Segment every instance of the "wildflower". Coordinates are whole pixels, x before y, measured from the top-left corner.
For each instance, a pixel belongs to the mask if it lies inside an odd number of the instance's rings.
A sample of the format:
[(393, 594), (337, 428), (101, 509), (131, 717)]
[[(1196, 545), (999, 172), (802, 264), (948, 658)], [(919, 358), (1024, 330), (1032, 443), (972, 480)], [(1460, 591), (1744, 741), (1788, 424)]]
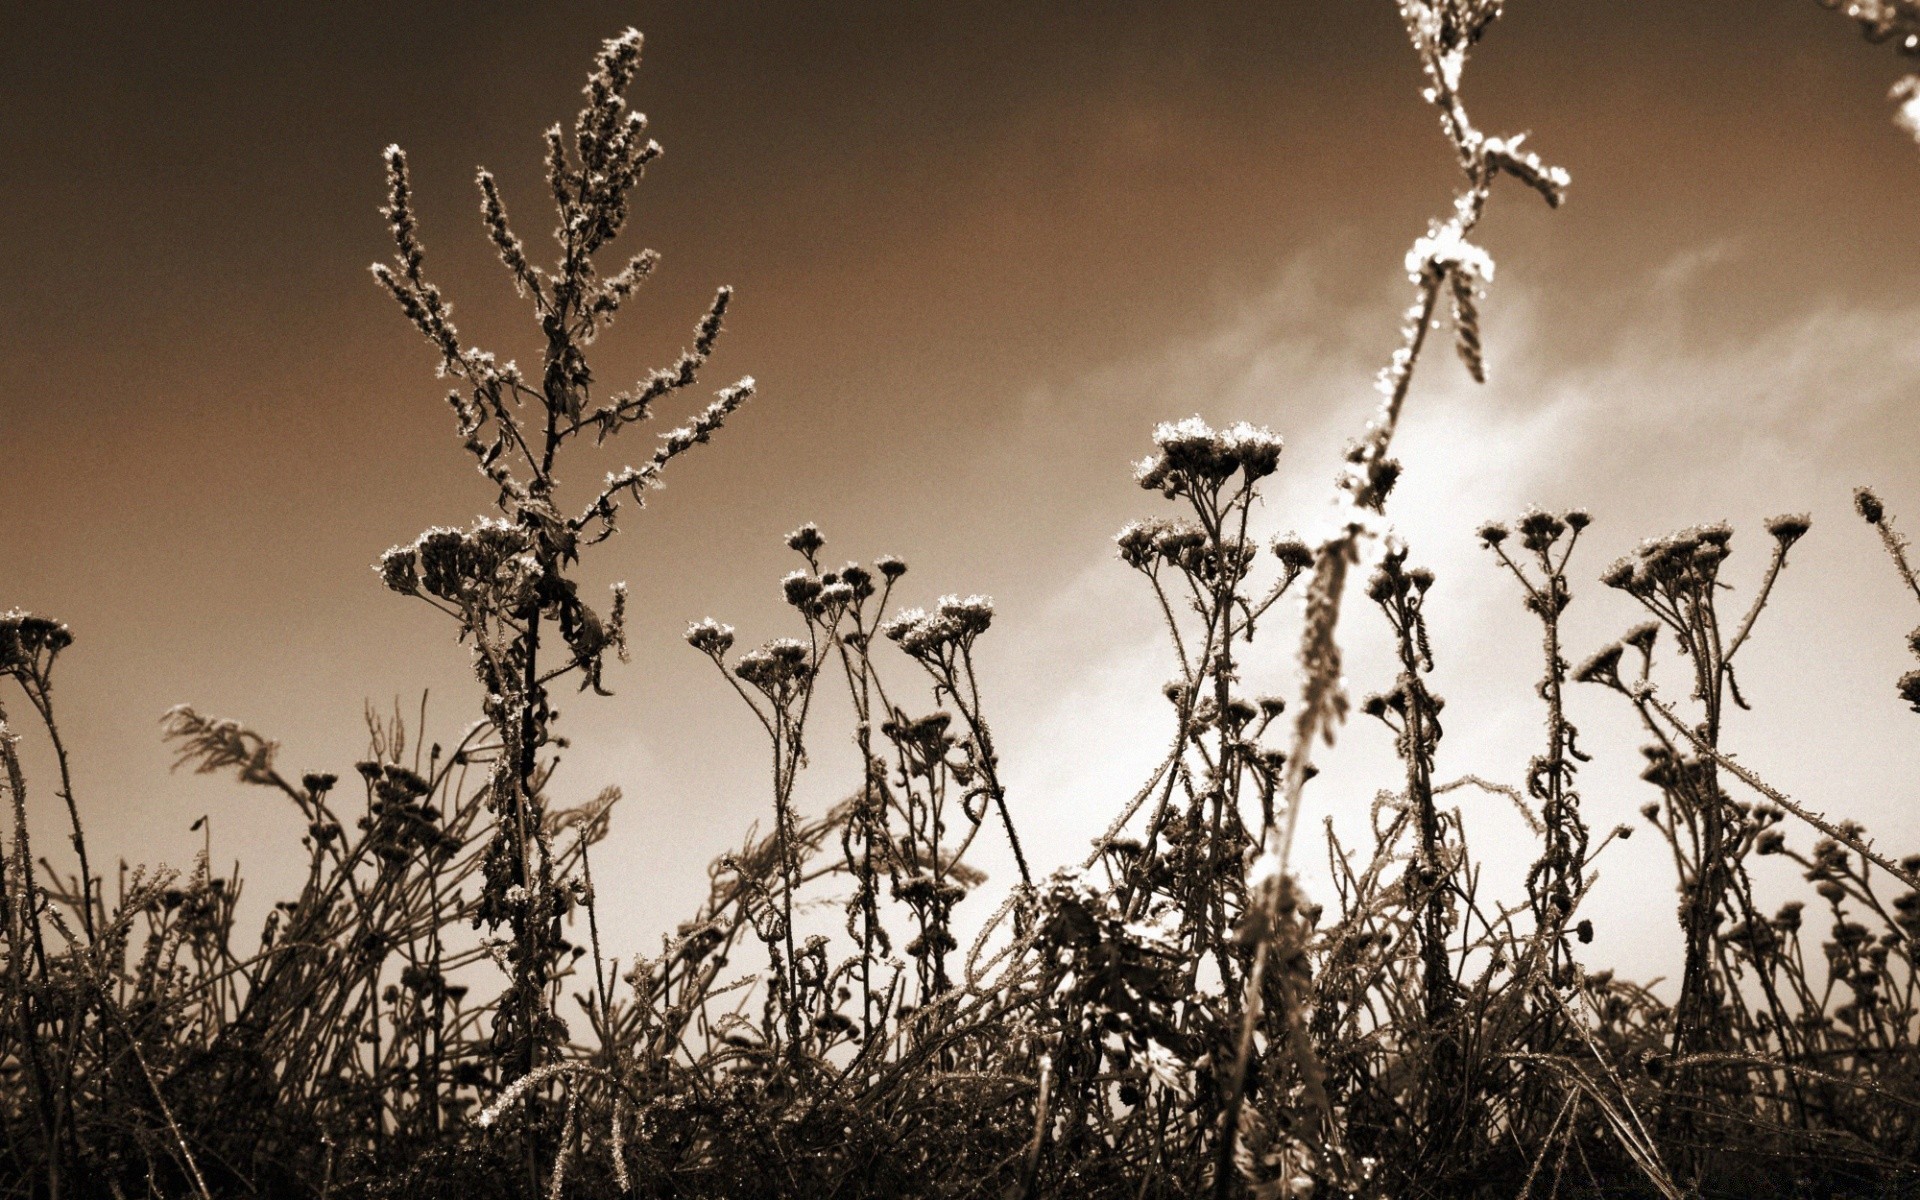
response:
[(380, 575), (385, 586), (401, 595), (417, 595), (419, 582), (418, 571), (418, 557), (414, 545), (392, 547), (382, 555), (375, 569)]
[(1128, 522), (1114, 538), (1120, 556), (1125, 563), (1138, 569), (1144, 569), (1153, 561), (1158, 533), (1166, 522), (1158, 520)]
[(897, 556), (887, 555), (875, 560), (874, 566), (889, 583), (896, 581), (907, 572), (907, 564)]
[(1567, 526), (1563, 520), (1553, 514), (1537, 509), (1531, 509), (1518, 521), (1518, 529), (1523, 539), (1523, 544), (1530, 550), (1544, 553), (1566, 530)]
[(1221, 445), (1225, 452), (1235, 460), (1248, 480), (1257, 480), (1273, 473), (1277, 468), (1277, 461), (1283, 449), (1282, 439), (1266, 428), (1253, 426), (1244, 422), (1237, 422), (1219, 435)]
[(1213, 430), (1196, 415), (1183, 421), (1162, 423), (1154, 431), (1153, 438), (1160, 453), (1136, 463), (1135, 477), (1143, 488), (1161, 491), (1169, 497), (1182, 494), (1195, 483), (1216, 484), (1224, 481), (1237, 465), (1225, 452)]
[(1297, 535), (1289, 534), (1276, 537), (1271, 544), (1271, 551), (1289, 571), (1299, 572), (1313, 564), (1313, 553)]
[(1196, 523), (1184, 520), (1170, 520), (1158, 523), (1154, 548), (1161, 558), (1174, 565), (1184, 565), (1183, 560), (1191, 560), (1193, 552), (1200, 550), (1206, 543), (1206, 534)]
[(1591, 524), (1591, 515), (1586, 510), (1576, 508), (1566, 512), (1563, 516), (1565, 523), (1576, 533), (1585, 529)]
[(790, 638), (774, 639), (761, 648), (747, 653), (739, 659), (734, 668), (736, 676), (772, 697), (782, 695), (791, 684), (803, 680), (807, 673), (806, 664), (809, 652), (806, 644)]
[(922, 624), (929, 620), (929, 615), (924, 608), (915, 607), (901, 610), (880, 626), (880, 632), (895, 642), (901, 642), (915, 633)]
[(874, 594), (871, 574), (859, 564), (850, 562), (838, 572), (840, 581), (852, 590), (852, 599), (863, 600)]
[(1899, 681), (1898, 690), (1901, 698), (1907, 702), (1915, 712), (1920, 712), (1920, 670), (1914, 670), (1904, 674)]
[(1625, 590), (1631, 590), (1635, 575), (1635, 565), (1631, 557), (1623, 556), (1608, 566), (1600, 576), (1600, 581), (1607, 586)]
[(1573, 677), (1577, 682), (1600, 683), (1615, 687), (1619, 685), (1618, 668), (1625, 646), (1617, 642), (1603, 648), (1585, 661), (1575, 670)]
[(1811, 523), (1810, 515), (1805, 513), (1778, 515), (1767, 519), (1764, 524), (1768, 533), (1774, 537), (1783, 551), (1788, 548), (1809, 531)]
[(1657, 621), (1647, 621), (1633, 627), (1622, 637), (1622, 642), (1639, 650), (1643, 656), (1650, 656), (1660, 627)]
[(707, 655), (717, 657), (725, 654), (735, 642), (735, 632), (733, 626), (717, 623), (711, 617), (690, 625), (684, 635), (687, 642), (697, 650)]
[(1219, 485), (1239, 469), (1250, 482), (1274, 473), (1284, 443), (1269, 430), (1241, 422), (1217, 433), (1197, 415), (1181, 421), (1161, 423), (1152, 434), (1159, 453), (1136, 464), (1136, 478), (1144, 488), (1161, 491), (1169, 497)]
[(950, 646), (965, 649), (990, 626), (994, 606), (990, 597), (972, 595), (963, 599), (951, 595), (942, 598), (932, 613), (916, 608), (902, 611), (882, 626), (881, 632), (915, 658), (937, 657)]
[(71, 645), (73, 639), (68, 627), (62, 623), (18, 610), (0, 614), (0, 674), (31, 672), (44, 669), (60, 651)]
[(1479, 528), (1477, 535), (1488, 548), (1499, 546), (1508, 537), (1510, 532), (1506, 525), (1498, 521), (1488, 521)]
[(1404, 591), (1404, 577), (1383, 567), (1375, 572), (1370, 578), (1367, 587), (1367, 596), (1377, 603), (1385, 603)]
[(822, 589), (822, 582), (806, 571), (796, 570), (786, 575), (781, 581), (784, 595), (788, 603), (794, 607), (804, 609), (818, 597)]
[(1883, 521), (1885, 514), (1883, 504), (1874, 492), (1869, 488), (1863, 486), (1855, 489), (1854, 496), (1856, 509), (1864, 520), (1871, 525), (1878, 525)]
[(824, 546), (824, 538), (814, 523), (809, 522), (789, 534), (785, 540), (789, 548), (804, 555), (811, 556)]
[(1237, 461), (1230, 456), (1222, 439), (1197, 415), (1181, 421), (1163, 423), (1155, 428), (1153, 439), (1160, 451), (1167, 470), (1205, 479), (1225, 479), (1237, 465)]

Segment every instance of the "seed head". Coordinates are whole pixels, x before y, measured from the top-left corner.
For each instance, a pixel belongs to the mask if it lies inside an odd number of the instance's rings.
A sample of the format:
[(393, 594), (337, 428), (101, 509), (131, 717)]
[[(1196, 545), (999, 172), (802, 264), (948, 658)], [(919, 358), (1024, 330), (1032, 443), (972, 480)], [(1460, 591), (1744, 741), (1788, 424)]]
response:
[(783, 577), (782, 582), (783, 593), (788, 603), (794, 607), (804, 609), (820, 595), (823, 586), (821, 580), (806, 571), (796, 570)]
[(1310, 548), (1297, 535), (1290, 534), (1276, 537), (1271, 544), (1271, 550), (1287, 569), (1296, 572), (1301, 571), (1312, 565), (1314, 556)]
[(1601, 649), (1584, 662), (1575, 670), (1573, 677), (1577, 682), (1600, 683), (1610, 685), (1618, 685), (1618, 669), (1625, 647), (1617, 642)]
[(1635, 563), (1631, 556), (1624, 556), (1617, 559), (1604, 570), (1600, 577), (1600, 581), (1607, 586), (1630, 591), (1635, 579)]
[(1809, 531), (1811, 523), (1810, 513), (1776, 515), (1766, 520), (1764, 524), (1768, 533), (1774, 537), (1783, 551), (1792, 545)]
[(789, 534), (785, 540), (790, 549), (805, 555), (812, 555), (824, 546), (824, 538), (814, 523), (809, 522)]
[(1901, 698), (1907, 702), (1915, 712), (1920, 712), (1920, 669), (1908, 672), (1902, 676), (1898, 684), (1898, 688)]
[(1660, 626), (1657, 621), (1648, 621), (1635, 626), (1622, 638), (1622, 642), (1635, 648), (1645, 655), (1651, 655)]
[(689, 644), (702, 653), (717, 657), (726, 653), (735, 642), (735, 632), (733, 626), (720, 624), (710, 617), (689, 626), (684, 635)]
[(419, 582), (417, 553), (414, 545), (394, 546), (384, 553), (375, 568), (387, 588), (403, 595), (417, 595)]
[(63, 623), (18, 610), (12, 610), (0, 615), (0, 674), (31, 673), (40, 670), (74, 641), (70, 631)]
[(1537, 509), (1531, 509), (1519, 519), (1518, 528), (1526, 547), (1537, 552), (1546, 551), (1566, 530), (1567, 526), (1559, 516)]

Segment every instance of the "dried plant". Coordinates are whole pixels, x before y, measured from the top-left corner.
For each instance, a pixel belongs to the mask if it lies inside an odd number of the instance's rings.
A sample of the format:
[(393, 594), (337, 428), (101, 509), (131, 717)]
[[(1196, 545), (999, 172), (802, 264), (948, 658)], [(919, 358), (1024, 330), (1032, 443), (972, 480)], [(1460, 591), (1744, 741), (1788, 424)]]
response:
[[(1428, 612), (1449, 593), (1385, 521), (1394, 438), (1428, 334), (1446, 322), (1469, 374), (1486, 375), (1479, 309), (1492, 260), (1469, 240), (1502, 173), (1559, 204), (1566, 174), (1469, 122), (1459, 91), (1468, 53), (1501, 14), (1494, 0), (1400, 0), (1400, 10), (1464, 184), (1407, 258), (1416, 295), (1374, 419), (1347, 456), (1333, 529), (1315, 542), (1259, 532), (1261, 496), (1284, 456), (1271, 430), (1192, 417), (1157, 426), (1136, 482), (1172, 507), (1123, 528), (1114, 544), (1168, 632), (1167, 752), (1078, 864), (1048, 872), (1019, 832), (1034, 817), (1007, 782), (976, 651), (998, 616), (988, 597), (956, 594), (901, 609), (902, 559), (832, 564), (813, 524), (789, 534), (788, 632), (736, 656), (736, 630), (709, 618), (685, 630), (765, 735), (771, 824), (710, 865), (706, 899), (647, 956), (608, 958), (593, 873), (619, 790), (561, 804), (557, 683), (605, 694), (610, 656), (624, 657), (624, 590), (596, 611), (578, 585), (580, 560), (680, 455), (712, 437), (752, 391), (744, 379), (571, 507), (559, 498), (573, 461), (699, 381), (732, 295), (722, 288), (677, 361), (619, 394), (596, 396), (588, 349), (657, 267), (651, 250), (604, 274), (596, 261), (629, 221), (628, 194), (660, 152), (622, 98), (639, 64), (637, 32), (604, 43), (572, 129), (545, 135), (559, 258), (537, 267), (513, 229), (495, 178), (478, 175), (484, 229), (542, 335), (537, 375), (465, 343), (425, 267), (405, 155), (389, 149), (387, 215), (397, 253), (374, 274), (434, 348), (462, 444), (490, 484), (496, 515), (424, 533), (380, 558), (382, 583), (447, 615), (481, 685), (479, 716), (444, 744), (428, 740), (429, 717), (367, 712), (368, 756), (343, 774), (282, 772), (279, 745), (241, 724), (179, 706), (163, 719), (178, 765), (280, 796), (304, 826), (305, 878), (250, 941), (235, 928), (242, 881), (212, 870), (212, 837), (190, 870), (97, 867), (88, 849), (53, 698), (67, 627), (23, 612), (0, 614), (0, 780), (9, 826), (0, 860), (0, 1189), (22, 1196), (558, 1197), (571, 1196), (1210, 1196), (1897, 1195), (1920, 1185), (1920, 855), (1894, 860), (1860, 826), (1797, 802), (1737, 761), (1726, 717), (1751, 702), (1734, 670), (1810, 518), (1768, 520), (1771, 553), (1746, 605), (1731, 609), (1731, 527), (1706, 525), (1648, 541), (1601, 576), (1648, 618), (1575, 668), (1561, 626), (1587, 512), (1532, 510), (1478, 534), (1539, 625), (1544, 746), (1510, 776), (1436, 778), (1444, 714)], [(1583, 962), (1598, 857), (1631, 826), (1598, 832), (1566, 684), (1598, 683), (1637, 715), (1647, 738), (1645, 814), (1675, 866), (1684, 970), (1672, 995)], [(1355, 844), (1325, 825), (1332, 894), (1313, 901), (1290, 868), (1310, 758), (1347, 715), (1338, 636), (1348, 576), (1364, 563), (1395, 663), (1360, 710), (1388, 732), (1400, 765)], [(1521, 895), (1493, 895), (1451, 797), (1469, 788), (1513, 802), (1539, 843)], [(33, 849), (21, 737), (47, 736), (73, 850), (69, 874)], [(846, 692), (856, 767), (826, 812), (809, 812), (799, 785), (821, 733), (823, 689)], [(1298, 704), (1250, 689), (1253, 641), (1305, 581)], [(1794, 863), (1829, 917), (1816, 953), (1802, 901), (1762, 914), (1749, 868), (1761, 856)], [(1883, 503), (1863, 488), (1856, 503), (1917, 600), (1920, 586)], [(1851, 5), (1872, 37), (1905, 36), (1910, 4)], [(1015, 875), (993, 892), (969, 852), (1004, 837)], [(39, 729), (9, 724), (16, 688)], [(1920, 712), (1920, 669), (1895, 685)]]

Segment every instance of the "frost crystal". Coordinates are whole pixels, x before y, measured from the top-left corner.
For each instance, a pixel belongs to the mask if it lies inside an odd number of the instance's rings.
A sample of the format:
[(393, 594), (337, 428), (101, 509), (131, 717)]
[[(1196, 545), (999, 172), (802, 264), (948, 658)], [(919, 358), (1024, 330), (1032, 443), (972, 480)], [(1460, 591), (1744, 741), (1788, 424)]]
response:
[(1909, 75), (1897, 82), (1891, 91), (1890, 98), (1899, 104), (1894, 121), (1920, 144), (1920, 75)]
[(1416, 284), (1429, 276), (1437, 276), (1451, 270), (1458, 270), (1483, 283), (1492, 281), (1495, 264), (1485, 250), (1464, 239), (1457, 221), (1434, 226), (1428, 235), (1417, 240), (1406, 257), (1406, 270)]

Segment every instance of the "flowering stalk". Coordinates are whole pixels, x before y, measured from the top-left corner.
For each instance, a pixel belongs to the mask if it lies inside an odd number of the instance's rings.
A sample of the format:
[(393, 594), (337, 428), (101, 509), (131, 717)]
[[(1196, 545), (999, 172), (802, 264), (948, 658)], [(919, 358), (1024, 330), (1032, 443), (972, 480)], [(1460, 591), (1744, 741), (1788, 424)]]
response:
[[(1898, 576), (1915, 595), (1920, 600), (1920, 582), (1909, 560), (1907, 539), (1894, 528), (1892, 516), (1887, 513), (1881, 499), (1870, 489), (1862, 487), (1855, 491), (1856, 510), (1875, 529)], [(1916, 712), (1920, 712), (1920, 668), (1903, 673), (1897, 685), (1900, 696)], [(1920, 626), (1908, 637), (1908, 648), (1920, 659)]]
[(1560, 617), (1572, 599), (1565, 570), (1582, 532), (1592, 522), (1589, 513), (1578, 509), (1556, 514), (1533, 509), (1515, 521), (1522, 553), (1511, 553), (1505, 544), (1513, 531), (1500, 522), (1487, 522), (1478, 532), (1483, 543), (1525, 590), (1525, 605), (1542, 623), (1545, 672), (1536, 692), (1547, 706), (1547, 751), (1529, 762), (1526, 794), (1541, 805), (1542, 853), (1528, 873), (1527, 886), (1537, 929), (1550, 939), (1554, 979), (1564, 978), (1572, 959), (1563, 935), (1578, 896), (1584, 889), (1583, 873), (1589, 848), (1589, 831), (1580, 814), (1580, 799), (1573, 786), (1577, 764), (1588, 759), (1577, 747), (1578, 730), (1566, 719), (1563, 692), (1570, 668), (1561, 646)]
[[(566, 516), (555, 501), (562, 449), (589, 429), (601, 440), (650, 415), (656, 402), (694, 383), (713, 350), (732, 292), (722, 287), (696, 328), (691, 349), (633, 389), (595, 404), (586, 351), (653, 268), (658, 256), (645, 250), (612, 276), (601, 275), (595, 256), (621, 233), (629, 216), (629, 194), (661, 151), (623, 98), (640, 64), (641, 35), (632, 29), (602, 44), (568, 145), (558, 125), (546, 131), (548, 183), (559, 215), (557, 263), (548, 269), (533, 265), (512, 228), (497, 182), (484, 168), (477, 176), (484, 228), (520, 294), (529, 300), (544, 344), (537, 378), (461, 340), (439, 289), (426, 278), (405, 154), (388, 148), (388, 219), (397, 254), (372, 272), (439, 354), (441, 374), (459, 383), (448, 396), (462, 443), (495, 488), (499, 516), (463, 529), (434, 529), (385, 555), (377, 568), (390, 589), (425, 601), (458, 621), (460, 639), (471, 641), (486, 715), (501, 740), (487, 788), (497, 819), (477, 920), (491, 928), (508, 927), (512, 937), (499, 949), (512, 977), (495, 1025), (496, 1048), (521, 1077), (530, 1075), (559, 1048), (565, 1030), (552, 1011), (550, 992), (559, 968), (561, 926), (573, 894), (556, 876), (544, 784), (552, 768), (542, 755), (556, 740), (549, 685), (570, 674), (600, 695), (606, 652), (624, 653), (624, 590), (617, 588), (607, 617), (585, 604), (568, 573), (583, 549), (612, 535), (623, 501), (639, 504), (670, 461), (709, 439), (754, 390), (750, 378), (725, 389), (690, 425), (668, 432), (643, 467), (614, 472), (584, 509)], [(539, 1171), (529, 1142), (529, 1175), (537, 1187)]]
[[(1484, 377), (1477, 307), (1479, 291), (1492, 278), (1492, 259), (1467, 239), (1482, 217), (1496, 175), (1511, 174), (1557, 208), (1570, 181), (1567, 173), (1521, 148), (1522, 137), (1486, 137), (1470, 121), (1458, 90), (1469, 50), (1501, 12), (1502, 0), (1398, 0), (1400, 13), (1428, 84), (1423, 96), (1436, 109), (1465, 179), (1449, 220), (1432, 224), (1407, 255), (1407, 268), (1417, 292), (1402, 329), (1402, 342), (1376, 381), (1381, 406), (1358, 442), (1351, 447), (1335, 492), (1341, 515), (1314, 554), (1314, 573), (1307, 592), (1301, 648), (1302, 694), (1285, 763), (1283, 813), (1263, 831), (1256, 900), (1268, 929), (1278, 928), (1290, 890), (1284, 886), (1315, 742), (1331, 739), (1346, 710), (1337, 629), (1348, 568), (1357, 561), (1363, 540), (1374, 533), (1400, 469), (1389, 450), (1444, 289), (1451, 299), (1457, 351), (1475, 379)], [(1247, 981), (1243, 1023), (1251, 1027), (1258, 1009), (1252, 997), (1264, 986), (1265, 956), (1260, 956)], [(1249, 1066), (1244, 1053), (1234, 1069), (1236, 1098)], [(1305, 1056), (1298, 1063), (1303, 1077), (1316, 1078), (1319, 1068)], [(1310, 1121), (1324, 1125), (1331, 1114), (1323, 1103)], [(1292, 1023), (1299, 997), (1284, 997)]]
[(1453, 322), (1462, 359), (1476, 379), (1484, 378), (1476, 299), (1494, 271), (1491, 257), (1467, 239), (1483, 215), (1495, 176), (1508, 173), (1536, 191), (1554, 208), (1562, 202), (1570, 177), (1522, 148), (1522, 136), (1489, 138), (1472, 125), (1459, 94), (1460, 81), (1469, 50), (1501, 12), (1502, 0), (1399, 0), (1401, 15), (1428, 82), (1424, 97), (1436, 108), (1466, 180), (1449, 221), (1433, 223), (1407, 254), (1407, 269), (1417, 297), (1405, 316), (1401, 344), (1375, 384), (1382, 398), (1378, 412), (1347, 456), (1348, 465), (1335, 486), (1342, 514), (1315, 553), (1315, 572), (1309, 588), (1301, 653), (1303, 694), (1289, 753), (1283, 821), (1266, 840), (1262, 851), (1275, 857), (1279, 873), (1286, 870), (1314, 745), (1321, 737), (1330, 741), (1347, 708), (1340, 684), (1340, 651), (1335, 637), (1347, 570), (1358, 558), (1362, 541), (1373, 534), (1400, 467), (1388, 453), (1444, 288), (1453, 302)]

